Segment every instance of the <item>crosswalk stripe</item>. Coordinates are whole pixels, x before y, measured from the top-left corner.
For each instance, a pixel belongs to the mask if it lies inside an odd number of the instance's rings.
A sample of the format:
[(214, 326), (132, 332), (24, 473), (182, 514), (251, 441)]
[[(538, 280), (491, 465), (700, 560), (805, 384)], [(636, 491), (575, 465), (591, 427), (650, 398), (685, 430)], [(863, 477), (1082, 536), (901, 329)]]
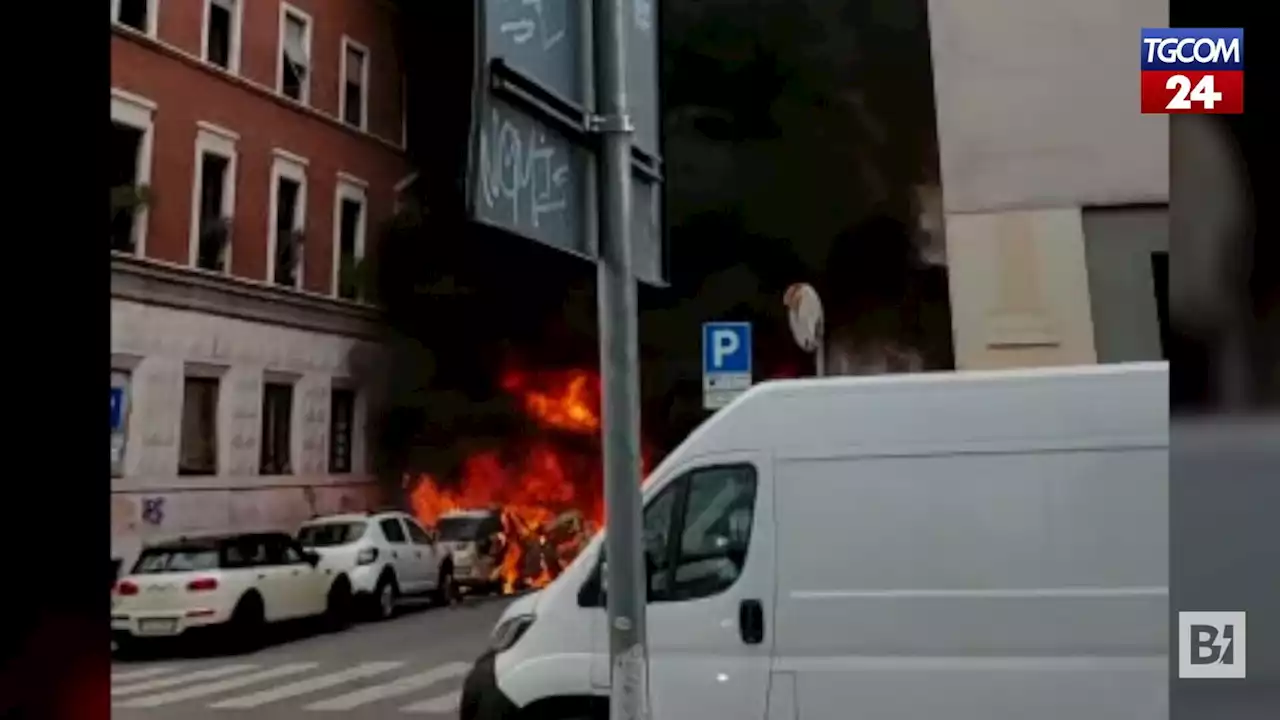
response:
[(364, 663), (345, 670), (302, 680), (250, 694), (214, 703), (208, 707), (218, 709), (244, 709), (253, 708), (269, 703), (313, 692), (334, 686), (388, 672), (403, 665), (403, 662), (393, 661)]
[(443, 714), (450, 713), (458, 709), (461, 697), (461, 691), (455, 691), (406, 706), (402, 708), (400, 712), (428, 714)]
[(119, 687), (113, 687), (110, 694), (114, 697), (132, 695), (177, 686), (185, 683), (216, 679), (258, 668), (256, 664), (236, 664), (205, 669), (177, 676), (171, 676)]
[(114, 703), (112, 707), (129, 708), (151, 708), (207, 696), (239, 688), (256, 683), (305, 672), (318, 667), (319, 663), (311, 662), (291, 663), (255, 673), (188, 687), (157, 694), (140, 697), (120, 703)]
[(467, 672), (471, 665), (461, 662), (451, 662), (417, 674), (402, 677), (389, 683), (366, 688), (308, 705), (304, 709), (310, 711), (346, 711), (365, 704), (404, 695), (453, 677), (461, 676)]
[(166, 666), (161, 666), (129, 671), (113, 672), (111, 678), (111, 683), (119, 683), (143, 680), (172, 672), (174, 668)]

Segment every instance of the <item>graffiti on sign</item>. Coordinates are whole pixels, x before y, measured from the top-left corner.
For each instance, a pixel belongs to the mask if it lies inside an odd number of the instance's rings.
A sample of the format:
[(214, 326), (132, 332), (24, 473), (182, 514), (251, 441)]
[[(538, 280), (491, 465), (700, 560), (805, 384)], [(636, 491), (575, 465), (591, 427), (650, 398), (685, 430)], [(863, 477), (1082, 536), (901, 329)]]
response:
[(143, 499), (142, 503), (141, 516), (143, 521), (151, 525), (162, 525), (164, 518), (164, 513), (165, 497), (148, 497)]

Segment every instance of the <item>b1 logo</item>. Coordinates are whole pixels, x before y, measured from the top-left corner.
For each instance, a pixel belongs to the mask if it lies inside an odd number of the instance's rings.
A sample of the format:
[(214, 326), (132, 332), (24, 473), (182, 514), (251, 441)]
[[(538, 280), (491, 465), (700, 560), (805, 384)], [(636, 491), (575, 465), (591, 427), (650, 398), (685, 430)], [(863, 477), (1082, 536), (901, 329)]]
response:
[(1216, 678), (1246, 678), (1246, 647), (1245, 642), (1246, 612), (1178, 612), (1179, 638), (1179, 677), (1195, 679)]
[(1174, 90), (1174, 95), (1165, 106), (1165, 110), (1193, 110), (1193, 104), (1198, 104), (1202, 110), (1213, 110), (1223, 98), (1223, 93), (1215, 91), (1215, 77), (1211, 74), (1203, 75), (1193, 87), (1191, 79), (1186, 75), (1172, 75), (1166, 82), (1166, 90)]

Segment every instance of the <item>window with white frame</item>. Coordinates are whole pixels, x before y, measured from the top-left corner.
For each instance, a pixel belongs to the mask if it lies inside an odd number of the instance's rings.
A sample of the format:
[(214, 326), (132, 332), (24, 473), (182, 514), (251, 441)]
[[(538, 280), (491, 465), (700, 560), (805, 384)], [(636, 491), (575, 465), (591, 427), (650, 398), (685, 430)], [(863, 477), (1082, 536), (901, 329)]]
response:
[(156, 0), (111, 0), (112, 21), (150, 35), (156, 35)]
[(202, 121), (197, 132), (192, 207), (190, 247), (192, 265), (201, 269), (223, 273), (230, 272), (230, 265), (234, 219), (237, 159), (236, 142), (238, 134)]
[(312, 61), (312, 21), (309, 15), (287, 4), (282, 4), (280, 21), (278, 87), (281, 94), (303, 104), (309, 104)]
[(306, 180), (306, 160), (277, 149), (272, 168), (271, 178), (270, 249), (268, 260), (268, 278), (273, 284), (294, 288), (302, 287), (305, 254)]
[(205, 0), (204, 31), (202, 42), (203, 58), (209, 63), (234, 73), (239, 73), (243, 10), (244, 0)]
[(367, 197), (364, 183), (350, 177), (340, 176), (337, 185), (335, 200), (334, 247), (336, 276), (334, 280), (335, 293), (341, 298), (353, 300), (361, 299), (363, 292), (364, 261), (367, 226)]
[(369, 73), (369, 53), (366, 47), (344, 36), (342, 44), (342, 84), (340, 92), (341, 98), (342, 118), (345, 123), (356, 128), (366, 129), (368, 120), (367, 115), (368, 100), (367, 93)]
[(119, 89), (113, 89), (111, 96), (111, 137), (109, 147), (109, 165), (111, 196), (111, 250), (140, 255), (144, 249), (147, 224), (153, 138), (153, 121), (156, 105), (148, 100)]

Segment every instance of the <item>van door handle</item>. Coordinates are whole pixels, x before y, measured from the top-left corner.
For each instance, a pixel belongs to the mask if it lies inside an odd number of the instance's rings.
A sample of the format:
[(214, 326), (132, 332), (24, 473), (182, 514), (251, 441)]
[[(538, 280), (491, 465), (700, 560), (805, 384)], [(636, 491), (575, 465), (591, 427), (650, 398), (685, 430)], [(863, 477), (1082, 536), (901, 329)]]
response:
[(751, 645), (759, 644), (763, 641), (765, 633), (763, 606), (760, 600), (743, 600), (740, 605), (739, 616), (739, 627), (741, 637), (744, 643)]

